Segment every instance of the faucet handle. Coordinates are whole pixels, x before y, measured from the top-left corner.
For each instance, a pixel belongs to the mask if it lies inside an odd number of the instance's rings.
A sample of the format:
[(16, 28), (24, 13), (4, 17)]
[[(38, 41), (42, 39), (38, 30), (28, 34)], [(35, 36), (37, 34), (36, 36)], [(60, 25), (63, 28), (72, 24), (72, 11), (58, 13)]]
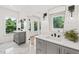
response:
[(60, 36), (61, 35), (58, 35), (58, 39)]
[(50, 35), (53, 36), (53, 34)]

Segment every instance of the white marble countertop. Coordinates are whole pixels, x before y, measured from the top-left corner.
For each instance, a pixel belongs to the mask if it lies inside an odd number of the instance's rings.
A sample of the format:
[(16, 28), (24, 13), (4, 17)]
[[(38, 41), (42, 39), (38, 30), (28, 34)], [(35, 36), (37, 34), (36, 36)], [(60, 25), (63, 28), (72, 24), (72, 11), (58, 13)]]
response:
[(19, 31), (13, 31), (16, 32), (25, 32), (27, 31), (23, 31), (17, 30)]
[(79, 42), (75, 42), (75, 43), (66, 39), (62, 37), (61, 38), (57, 38), (45, 35), (40, 35), (35, 37), (46, 41), (47, 41), (57, 44), (61, 46), (67, 47), (70, 48), (77, 50), (79, 50)]

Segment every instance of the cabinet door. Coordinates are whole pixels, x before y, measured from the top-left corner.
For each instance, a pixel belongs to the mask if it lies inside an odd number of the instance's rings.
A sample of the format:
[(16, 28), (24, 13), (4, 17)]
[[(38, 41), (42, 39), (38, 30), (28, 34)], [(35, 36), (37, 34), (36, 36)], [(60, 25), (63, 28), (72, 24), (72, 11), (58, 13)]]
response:
[(18, 33), (15, 33), (14, 36), (14, 42), (18, 42), (17, 43), (19, 42), (19, 39), (18, 41), (19, 37)]
[(26, 33), (24, 32), (20, 32), (18, 33), (19, 37), (18, 41), (19, 39), (19, 43), (25, 42), (26, 38)]
[(36, 53), (39, 54), (46, 54), (46, 41), (40, 39), (36, 39)]
[(47, 54), (59, 54), (60, 52), (59, 46), (54, 44), (50, 42), (47, 42)]
[(79, 54), (79, 51), (74, 50), (69, 48), (62, 47), (62, 54)]

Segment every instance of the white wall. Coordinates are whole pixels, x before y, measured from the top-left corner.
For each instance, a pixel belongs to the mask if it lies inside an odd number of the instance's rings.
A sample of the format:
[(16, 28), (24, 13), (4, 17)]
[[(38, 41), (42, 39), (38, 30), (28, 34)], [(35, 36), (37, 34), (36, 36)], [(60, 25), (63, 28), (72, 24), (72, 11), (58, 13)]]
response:
[[(40, 22), (42, 23), (41, 26), (42, 30), (41, 28), (41, 34), (45, 35), (49, 35), (55, 31), (58, 31), (60, 29), (55, 29), (53, 28), (51, 23), (52, 23), (50, 16), (52, 14), (53, 14), (65, 11), (65, 7), (63, 6), (58, 6), (56, 7), (55, 7), (51, 9), (44, 10), (44, 12), (42, 12), (41, 17), (42, 21)], [(43, 13), (46, 12), (47, 14), (47, 16), (44, 20), (43, 17)], [(60, 30), (62, 30), (61, 28)]]
[(41, 27), (41, 34), (44, 35), (48, 35), (49, 33), (49, 20), (47, 16), (46, 16), (44, 20), (42, 16)]
[[(42, 21), (42, 31), (40, 32), (44, 32), (41, 34), (47, 34), (48, 33), (47, 30), (49, 30), (49, 34), (50, 34), (56, 31), (60, 30), (60, 32), (64, 32), (72, 29), (77, 29), (78, 33), (79, 31), (79, 12), (78, 14), (79, 10), (79, 6), (75, 6), (75, 11), (73, 13), (73, 17), (71, 19), (71, 15), (69, 11), (68, 10), (68, 6), (67, 5), (65, 6), (58, 6), (54, 8), (50, 9), (46, 12), (48, 12), (48, 19), (47, 17), (48, 21), (44, 20), (46, 21)], [(62, 14), (60, 13), (65, 12), (64, 15), (65, 16), (64, 27), (63, 29), (56, 29), (52, 28), (52, 26), (51, 21), (52, 23), (50, 16), (51, 14), (55, 14), (59, 13)], [(45, 29), (48, 28), (50, 29)]]
[(65, 18), (66, 16), (65, 22), (64, 31), (67, 31), (73, 29), (77, 29), (79, 33), (79, 21), (78, 17), (79, 18), (78, 16), (79, 12), (78, 14), (79, 8), (78, 10), (79, 7), (77, 6), (75, 6), (75, 9), (73, 13), (73, 16), (71, 18), (71, 14), (68, 10), (68, 6), (66, 6), (66, 11)]
[(18, 19), (18, 12), (16, 12), (12, 10), (6, 8), (0, 7), (0, 43), (8, 41), (13, 40), (13, 33), (11, 34), (6, 34), (5, 29), (6, 27), (5, 22), (6, 24), (6, 19), (4, 18), (9, 17), (13, 17), (17, 19)]

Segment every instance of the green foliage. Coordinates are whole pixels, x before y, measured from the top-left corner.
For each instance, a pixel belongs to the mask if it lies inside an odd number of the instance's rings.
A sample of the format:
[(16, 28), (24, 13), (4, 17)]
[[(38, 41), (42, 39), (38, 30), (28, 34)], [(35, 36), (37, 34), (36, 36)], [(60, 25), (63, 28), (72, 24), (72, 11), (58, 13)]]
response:
[(65, 38), (69, 39), (70, 41), (77, 42), (78, 40), (78, 35), (74, 30), (70, 30), (70, 31), (65, 32), (64, 36), (65, 34)]
[(64, 26), (64, 17), (62, 16), (58, 16), (53, 18), (53, 22), (54, 28), (63, 28)]
[(15, 29), (16, 31), (16, 21), (14, 20), (13, 22), (11, 18), (8, 18), (6, 21), (6, 33), (10, 33), (14, 31)]
[(37, 23), (38, 22), (34, 21), (34, 31), (37, 31)]

